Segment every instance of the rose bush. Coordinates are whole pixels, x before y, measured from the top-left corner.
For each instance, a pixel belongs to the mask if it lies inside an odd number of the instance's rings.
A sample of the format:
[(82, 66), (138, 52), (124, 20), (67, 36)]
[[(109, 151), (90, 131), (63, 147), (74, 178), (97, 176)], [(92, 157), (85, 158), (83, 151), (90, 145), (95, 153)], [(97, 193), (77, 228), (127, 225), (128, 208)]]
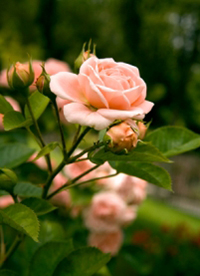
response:
[(61, 72), (52, 76), (51, 75), (50, 87), (51, 91), (59, 97), (71, 101), (64, 106), (64, 115), (68, 122), (75, 123), (92, 127), (98, 130), (104, 129), (117, 119), (125, 120), (130, 118), (133, 119), (143, 119), (145, 115), (152, 109), (153, 103), (146, 100), (146, 85), (142, 78), (140, 78), (139, 72), (136, 67), (121, 62), (117, 63), (112, 58), (100, 59), (96, 57), (91, 57), (82, 64), (78, 75), (67, 72)]

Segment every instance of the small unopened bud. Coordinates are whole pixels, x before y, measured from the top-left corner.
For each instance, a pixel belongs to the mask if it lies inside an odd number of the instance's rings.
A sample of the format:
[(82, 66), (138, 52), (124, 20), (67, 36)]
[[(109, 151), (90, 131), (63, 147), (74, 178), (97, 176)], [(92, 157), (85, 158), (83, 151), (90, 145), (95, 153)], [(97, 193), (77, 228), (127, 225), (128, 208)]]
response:
[(146, 134), (147, 128), (148, 130), (147, 126), (144, 126), (146, 125), (142, 122), (138, 122), (139, 135), (138, 138), (142, 140), (142, 138), (143, 140)]
[(90, 48), (91, 46), (91, 39), (88, 44), (88, 50), (85, 50), (86, 43), (84, 43), (82, 48), (81, 52), (77, 58), (74, 63), (75, 69), (76, 70), (78, 70), (83, 63), (85, 61), (89, 58), (95, 56), (96, 56), (96, 47), (94, 44), (93, 47), (92, 53)]
[(47, 73), (45, 69), (44, 65), (45, 64), (41, 65), (42, 69), (42, 73), (41, 74), (36, 81), (36, 86), (39, 92), (43, 93), (43, 94), (47, 95), (51, 92), (50, 89), (49, 85), (50, 81), (50, 75), (48, 74)]
[(121, 123), (113, 126), (106, 132), (105, 138), (108, 142), (108, 139), (110, 139), (110, 143), (107, 145), (115, 152), (119, 152), (125, 150), (125, 151), (129, 151), (137, 146), (138, 136), (136, 132), (132, 129), (130, 125), (124, 122)]
[(12, 89), (24, 89), (28, 87), (33, 83), (34, 79), (34, 73), (31, 60), (30, 59), (28, 64), (22, 64), (18, 62), (14, 63), (7, 71), (7, 79), (9, 84)]

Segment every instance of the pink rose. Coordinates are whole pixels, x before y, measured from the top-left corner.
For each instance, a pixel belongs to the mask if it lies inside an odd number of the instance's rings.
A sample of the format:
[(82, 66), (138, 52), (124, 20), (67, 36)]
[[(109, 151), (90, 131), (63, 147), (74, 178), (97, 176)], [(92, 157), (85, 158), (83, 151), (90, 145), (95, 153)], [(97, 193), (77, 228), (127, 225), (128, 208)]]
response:
[[(51, 198), (50, 201), (53, 205), (64, 208), (64, 209), (68, 209), (69, 208), (71, 204), (71, 200), (70, 195), (68, 190), (65, 190), (60, 192)], [(60, 188), (67, 182), (67, 178), (61, 173), (59, 173), (54, 179), (53, 183), (49, 190), (49, 194), (50, 194), (56, 190)]]
[(146, 197), (146, 191), (147, 183), (146, 181), (136, 177), (131, 176), (124, 174), (121, 173), (113, 178), (112, 188), (127, 202), (133, 204), (140, 204)]
[[(70, 70), (70, 69), (67, 63), (51, 58), (45, 62), (45, 66), (46, 72), (50, 75), (52, 75), (62, 71), (69, 72)], [(30, 87), (31, 91), (36, 90), (36, 87), (35, 82), (42, 72), (42, 70), (41, 66), (43, 62), (38, 60), (34, 60), (32, 63), (33, 68), (35, 75), (33, 84)], [(0, 86), (3, 86), (8, 87), (7, 76), (7, 70), (3, 70), (0, 74)], [(26, 70), (28, 70), (29, 66), (29, 64), (27, 63), (23, 64), (23, 65)]]
[[(110, 166), (108, 162), (105, 162), (104, 164), (99, 167), (94, 171), (95, 175), (95, 177), (99, 178), (101, 177), (105, 177), (109, 175), (111, 175), (117, 172), (115, 171), (117, 170), (115, 170)], [(112, 177), (110, 178), (105, 178), (97, 180), (96, 179), (96, 183), (100, 186), (104, 188), (109, 188), (113, 178)]]
[(94, 196), (92, 200), (91, 205), (89, 208), (85, 210), (84, 216), (85, 222), (86, 227), (93, 231), (99, 232), (103, 232), (105, 231), (110, 232), (118, 230), (122, 221), (122, 218), (125, 211), (127, 207), (125, 203), (120, 196), (113, 192), (108, 191), (106, 192), (102, 192), (98, 193)]
[(64, 113), (66, 118), (69, 122), (92, 127), (98, 130), (104, 129), (117, 119), (125, 120), (129, 118), (139, 119), (143, 119), (145, 115), (152, 109), (153, 103), (145, 100), (146, 96), (146, 84), (140, 77), (138, 69), (135, 67), (121, 62), (117, 63), (111, 58), (99, 59), (95, 57), (91, 57), (84, 62), (80, 68), (80, 71), (78, 75), (72, 73), (66, 72), (59, 73), (51, 77), (50, 88), (58, 97), (71, 101), (64, 108)]
[(13, 200), (12, 196), (8, 195), (3, 195), (5, 196), (1, 196), (0, 199), (0, 209), (6, 208), (7, 207), (12, 204), (14, 204), (14, 200)]
[[(85, 161), (81, 161), (75, 162), (65, 166), (64, 169), (64, 173), (71, 179), (75, 178), (82, 174), (93, 167), (94, 167), (94, 164), (88, 160), (83, 160)], [(80, 178), (79, 182), (80, 181), (85, 181), (90, 179), (94, 177), (95, 177), (94, 172), (95, 171), (93, 171)], [(74, 152), (77, 154), (81, 151), (80, 150), (78, 150)], [(84, 155), (80, 158), (84, 158), (88, 155)]]
[[(15, 111), (21, 111), (21, 109), (17, 101), (16, 101), (12, 98), (8, 96), (5, 97), (5, 98), (11, 105)], [(3, 120), (4, 114), (0, 114), (0, 130), (3, 130), (4, 129), (3, 124)]]
[(92, 246), (96, 247), (105, 253), (111, 253), (111, 255), (116, 255), (118, 252), (122, 244), (123, 240), (123, 235), (121, 230), (118, 230), (114, 232), (105, 232), (101, 233), (91, 232), (89, 236), (88, 241), (89, 245)]

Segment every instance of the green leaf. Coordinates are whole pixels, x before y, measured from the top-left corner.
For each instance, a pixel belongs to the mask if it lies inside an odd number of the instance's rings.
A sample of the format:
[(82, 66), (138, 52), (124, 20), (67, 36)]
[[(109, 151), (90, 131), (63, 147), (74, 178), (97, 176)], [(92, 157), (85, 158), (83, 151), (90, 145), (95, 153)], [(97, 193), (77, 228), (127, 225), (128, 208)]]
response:
[(89, 154), (89, 158), (93, 163), (97, 163), (108, 161), (121, 161), (128, 162), (126, 161), (143, 162), (170, 162), (170, 160), (165, 157), (158, 149), (149, 143), (138, 143), (137, 147), (135, 148), (131, 151), (126, 154), (116, 154), (104, 148), (101, 149), (96, 152), (92, 153)]
[(11, 104), (1, 95), (0, 96), (0, 113), (3, 114), (7, 113), (8, 112), (13, 110), (13, 108)]
[(4, 129), (7, 131), (14, 129), (23, 127), (27, 126), (31, 124), (31, 120), (25, 120), (24, 116), (19, 112), (17, 111), (10, 111), (5, 114), (3, 119)]
[(0, 223), (8, 225), (13, 228), (20, 232), (21, 232), (31, 237), (34, 241), (38, 241), (39, 223), (36, 215), (31, 209), (24, 205), (20, 203), (16, 203), (2, 210), (0, 210)]
[(34, 211), (38, 216), (43, 215), (52, 211), (56, 209), (56, 207), (52, 205), (52, 204), (47, 201), (43, 199), (39, 198), (29, 197), (31, 198), (24, 199), (21, 203), (25, 205)]
[(111, 161), (113, 162), (109, 162), (111, 166), (119, 172), (123, 173), (143, 179), (150, 183), (155, 184), (155, 185), (166, 189), (171, 191), (171, 179), (167, 171), (161, 167), (155, 165), (150, 163), (136, 162), (127, 162), (125, 165), (124, 162), (117, 162)]
[(10, 270), (4, 269), (2, 270), (0, 270), (0, 276), (17, 276), (19, 275), (15, 272)]
[(145, 139), (145, 140), (150, 142), (162, 152), (167, 157), (180, 154), (194, 149), (200, 147), (200, 135), (197, 134), (183, 127), (171, 126), (165, 126), (167, 127), (162, 127), (150, 133)]
[(0, 169), (0, 189), (3, 190), (7, 191), (8, 192), (12, 192), (15, 185), (16, 185), (17, 181), (17, 177), (15, 173), (9, 169), (1, 168)]
[[(36, 120), (40, 117), (46, 108), (49, 102), (49, 98), (40, 93), (41, 92), (35, 91), (34, 94), (33, 92), (29, 98), (30, 104), (32, 108), (32, 110)], [(32, 123), (32, 119), (29, 111), (27, 105), (25, 107), (25, 116), (30, 122), (31, 120), (30, 126)]]
[(50, 153), (52, 151), (58, 146), (59, 146), (59, 143), (57, 142), (52, 142), (50, 143), (41, 149), (40, 151), (34, 159), (33, 162), (40, 158), (41, 157), (45, 155)]
[(24, 198), (25, 196), (25, 198), (30, 197), (36, 197), (40, 198), (42, 195), (42, 187), (39, 187), (27, 182), (19, 182), (21, 183), (17, 183), (17, 184), (14, 188), (14, 194)]
[(90, 276), (92, 275), (105, 265), (110, 259), (110, 254), (103, 254), (101, 251), (96, 248), (86, 247), (88, 248), (82, 248), (74, 251), (66, 258), (59, 264), (54, 273), (53, 276)]
[(54, 241), (48, 242), (39, 248), (35, 253), (30, 263), (29, 276), (52, 276), (54, 271), (57, 266), (73, 249), (73, 245), (71, 240), (67, 241)]
[(18, 143), (12, 143), (8, 144), (1, 144), (0, 147), (0, 167), (2, 167), (13, 168), (18, 166), (28, 160), (28, 159), (35, 151), (35, 150), (30, 148), (24, 144)]

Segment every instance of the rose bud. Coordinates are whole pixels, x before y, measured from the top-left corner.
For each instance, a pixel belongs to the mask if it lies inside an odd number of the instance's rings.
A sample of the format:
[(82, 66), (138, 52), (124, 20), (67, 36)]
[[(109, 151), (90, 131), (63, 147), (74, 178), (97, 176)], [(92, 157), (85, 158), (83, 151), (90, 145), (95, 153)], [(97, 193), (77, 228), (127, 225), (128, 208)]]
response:
[(14, 63), (7, 71), (7, 79), (9, 84), (12, 89), (24, 89), (31, 85), (33, 83), (34, 79), (34, 73), (31, 60), (30, 59), (28, 64), (22, 64), (18, 62)]
[(147, 129), (148, 129), (143, 122), (138, 122), (139, 135), (138, 138), (142, 140), (142, 138), (143, 140), (146, 134)]
[(111, 139), (110, 140), (110, 144), (109, 142), (108, 147), (112, 149), (115, 152), (119, 152), (125, 150), (130, 151), (131, 149), (136, 147), (138, 139), (138, 136), (136, 132), (132, 129), (130, 125), (124, 122), (120, 123), (120, 124), (112, 126), (107, 132), (105, 136), (105, 140)]
[(52, 92), (51, 91), (49, 87), (50, 79), (50, 75), (48, 74), (47, 73), (45, 69), (44, 64), (41, 65), (42, 69), (42, 73), (41, 74), (36, 81), (36, 86), (39, 92), (43, 93), (43, 94), (47, 95)]
[(91, 44), (91, 40), (88, 45), (88, 50), (85, 50), (85, 47), (86, 43), (83, 44), (83, 48), (82, 48), (81, 52), (77, 58), (74, 63), (75, 70), (78, 71), (79, 67), (80, 68), (84, 61), (85, 61), (91, 57), (94, 57), (96, 52), (95, 48), (95, 44), (93, 47), (93, 49), (92, 54), (90, 48)]

